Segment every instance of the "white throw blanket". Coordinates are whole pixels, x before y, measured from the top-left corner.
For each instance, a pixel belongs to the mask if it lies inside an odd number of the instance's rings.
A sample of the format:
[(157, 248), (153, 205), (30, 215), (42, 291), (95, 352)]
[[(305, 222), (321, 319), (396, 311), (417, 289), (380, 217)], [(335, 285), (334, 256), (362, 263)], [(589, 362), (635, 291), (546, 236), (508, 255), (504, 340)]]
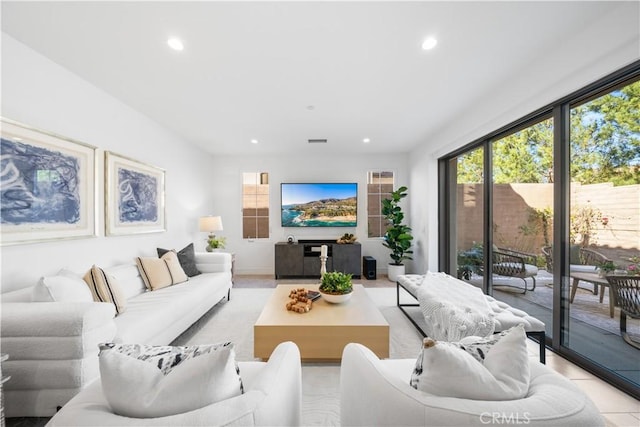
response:
[(428, 272), (418, 290), (418, 300), (427, 325), (425, 332), (431, 339), (446, 341), (457, 341), (466, 336), (479, 336), (484, 337), (494, 333), (495, 326), (494, 319), (494, 314), (482, 290), (444, 273), (438, 273)]

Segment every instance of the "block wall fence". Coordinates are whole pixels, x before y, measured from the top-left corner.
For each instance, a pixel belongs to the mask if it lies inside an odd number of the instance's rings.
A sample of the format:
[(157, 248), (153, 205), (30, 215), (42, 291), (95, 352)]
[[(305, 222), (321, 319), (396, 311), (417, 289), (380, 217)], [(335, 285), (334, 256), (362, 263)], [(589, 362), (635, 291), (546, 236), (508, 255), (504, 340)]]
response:
[[(603, 217), (598, 223), (590, 239), (590, 245), (614, 250), (619, 249), (626, 254), (631, 250), (640, 251), (640, 185), (615, 186), (611, 183), (583, 185), (576, 183), (571, 184), (571, 203), (573, 207), (590, 206)], [(535, 184), (517, 183), (515, 184), (496, 184), (493, 189), (494, 205), (494, 240), (496, 245), (538, 254), (545, 243), (541, 227), (535, 228), (535, 223), (530, 220), (531, 209), (552, 209), (553, 201), (553, 184)], [(457, 238), (458, 248), (463, 250), (471, 247), (473, 243), (482, 241), (482, 216), (484, 208), (483, 199), (484, 184), (458, 184), (457, 189), (458, 233)], [(552, 223), (547, 235), (552, 239)]]

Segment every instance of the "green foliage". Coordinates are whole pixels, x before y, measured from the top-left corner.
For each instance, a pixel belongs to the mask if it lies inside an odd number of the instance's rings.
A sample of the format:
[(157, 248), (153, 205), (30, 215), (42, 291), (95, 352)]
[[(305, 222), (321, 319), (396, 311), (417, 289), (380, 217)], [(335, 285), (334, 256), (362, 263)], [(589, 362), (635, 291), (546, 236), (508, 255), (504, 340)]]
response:
[[(615, 185), (640, 184), (640, 80), (622, 88), (570, 109), (570, 163), (572, 181), (587, 184), (611, 182)], [(493, 142), (492, 147), (493, 183), (553, 183), (553, 119), (547, 119)], [(483, 163), (484, 149), (477, 149), (457, 157), (457, 183), (484, 183)]]
[(614, 262), (610, 260), (608, 260), (601, 262), (597, 263), (599, 269), (606, 273), (614, 271), (617, 268)]
[(410, 250), (413, 238), (410, 227), (402, 223), (404, 219), (404, 214), (400, 205), (400, 201), (407, 196), (407, 187), (403, 186), (391, 193), (391, 198), (382, 200), (382, 213), (389, 225), (385, 234), (383, 245), (391, 250), (390, 258), (391, 257), (394, 265), (402, 265), (402, 261), (413, 258), (409, 255), (414, 252)]
[(463, 251), (459, 251), (457, 255), (458, 277), (468, 280), (471, 278), (471, 274), (474, 273), (482, 275), (483, 269), (483, 261), (484, 257), (482, 244), (475, 242), (470, 249)]
[(548, 119), (503, 138), (494, 142), (492, 147), (493, 155), (493, 177), (494, 183), (539, 183), (552, 182), (553, 178), (551, 171), (553, 170), (553, 120)]
[(353, 291), (352, 284), (352, 275), (339, 272), (326, 272), (322, 277), (320, 285), (319, 290), (325, 293), (334, 294), (347, 294)]
[(620, 89), (571, 109), (571, 174), (573, 179), (585, 184), (604, 182), (612, 182), (617, 185), (639, 184), (640, 179), (640, 80)]
[(226, 238), (224, 237), (220, 237), (212, 236), (214, 237), (209, 237), (207, 240), (208, 245), (208, 249), (223, 249), (225, 246), (226, 242)]
[(457, 160), (457, 182), (460, 184), (464, 184), (483, 183), (484, 181), (483, 165), (484, 159), (484, 150), (481, 148), (460, 155)]

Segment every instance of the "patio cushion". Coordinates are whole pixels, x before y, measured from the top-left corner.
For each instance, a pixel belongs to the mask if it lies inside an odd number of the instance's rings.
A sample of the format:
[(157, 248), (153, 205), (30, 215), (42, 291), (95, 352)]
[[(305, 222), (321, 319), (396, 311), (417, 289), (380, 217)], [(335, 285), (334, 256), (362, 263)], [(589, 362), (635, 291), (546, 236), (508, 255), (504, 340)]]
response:
[(494, 271), (499, 275), (501, 269), (512, 272), (519, 272), (519, 274), (525, 277), (529, 277), (534, 276), (538, 274), (538, 269), (536, 266), (529, 264), (524, 264), (524, 273), (522, 270), (523, 265), (519, 263), (511, 262), (504, 262), (502, 263), (494, 264)]
[(571, 264), (570, 267), (570, 272), (582, 272), (595, 273), (597, 270), (597, 266), (591, 265), (581, 265)]

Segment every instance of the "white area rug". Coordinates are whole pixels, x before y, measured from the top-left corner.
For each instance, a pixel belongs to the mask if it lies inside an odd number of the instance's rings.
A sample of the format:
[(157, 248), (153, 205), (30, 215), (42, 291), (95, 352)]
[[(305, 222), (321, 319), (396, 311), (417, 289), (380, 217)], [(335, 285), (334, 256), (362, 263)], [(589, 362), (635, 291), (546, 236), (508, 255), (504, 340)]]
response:
[[(259, 316), (263, 306), (273, 289), (259, 289), (233, 289), (230, 302), (221, 302), (182, 335), (174, 341), (173, 345), (203, 344), (225, 341), (235, 342), (238, 361), (253, 360), (253, 325)], [(302, 400), (302, 424), (306, 426), (318, 425), (327, 426), (339, 426), (339, 382), (340, 368), (339, 364), (304, 363), (302, 370), (303, 393)], [(390, 325), (390, 357), (394, 359), (405, 358), (416, 358), (420, 349), (422, 337), (395, 305), (396, 297), (395, 287), (391, 288), (367, 288), (366, 290)]]

